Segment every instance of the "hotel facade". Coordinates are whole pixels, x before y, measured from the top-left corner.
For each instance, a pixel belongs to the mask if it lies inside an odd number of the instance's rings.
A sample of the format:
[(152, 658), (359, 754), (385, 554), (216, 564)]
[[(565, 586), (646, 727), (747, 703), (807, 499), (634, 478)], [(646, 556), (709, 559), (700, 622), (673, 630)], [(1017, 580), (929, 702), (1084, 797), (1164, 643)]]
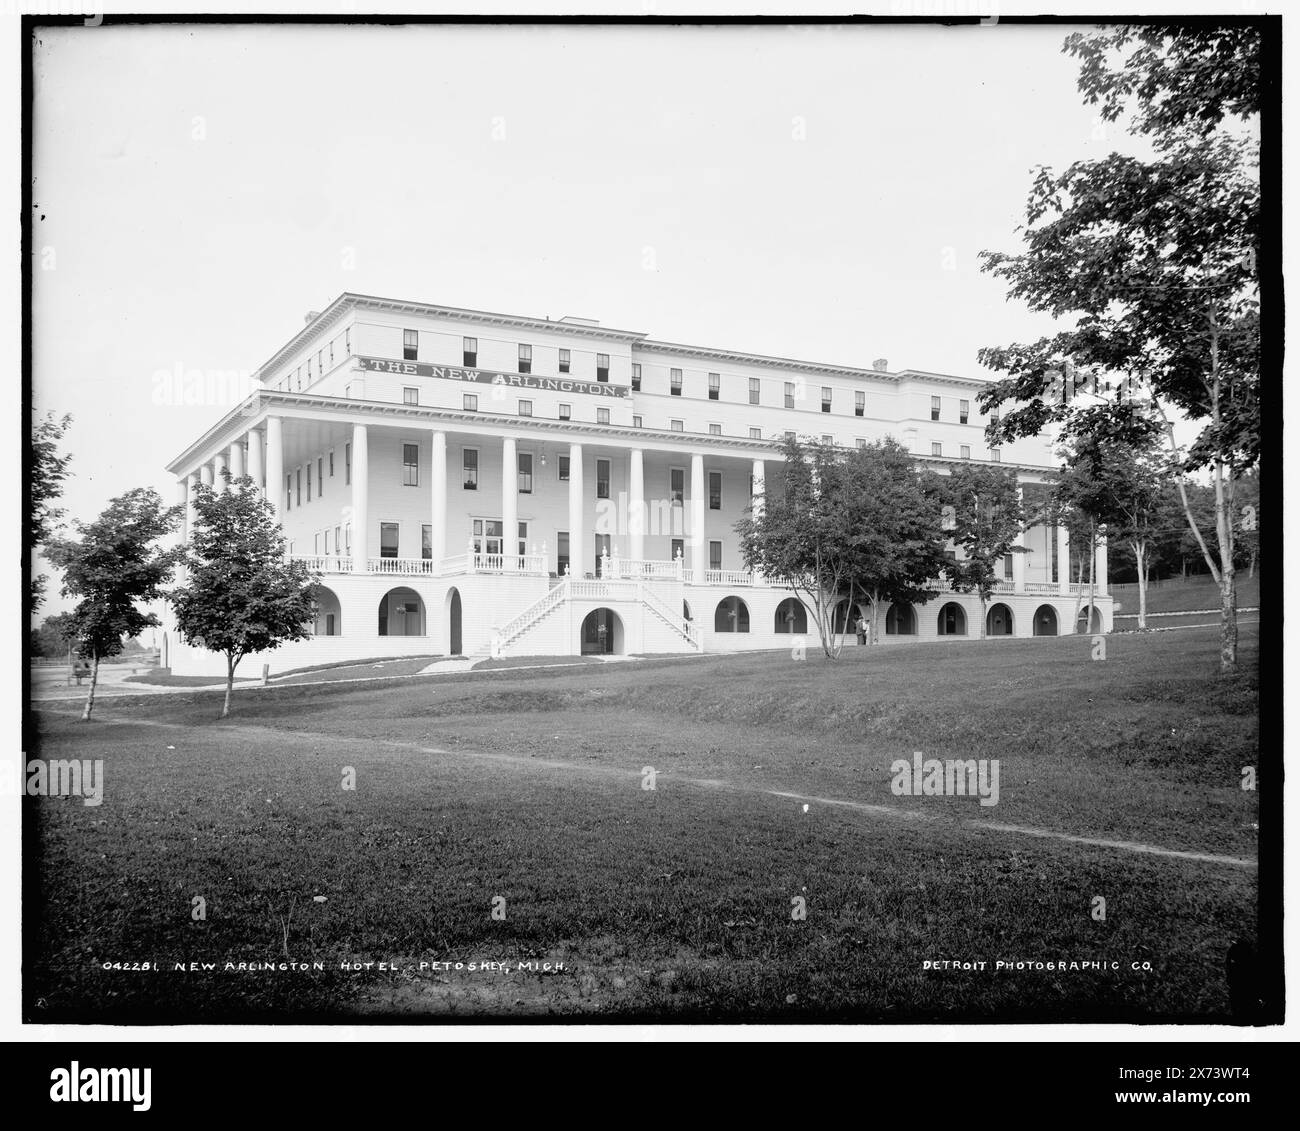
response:
[[(792, 647), (792, 636), (817, 635), (811, 614), (788, 588), (745, 569), (735, 524), (766, 490), (780, 492), (783, 440), (789, 433), (850, 448), (891, 436), (940, 473), (959, 460), (1013, 467), (1028, 501), (1045, 491), (1055, 468), (1050, 445), (1039, 437), (989, 449), (976, 399), (984, 381), (908, 369), (892, 372), (884, 359), (856, 368), (665, 342), (582, 318), (540, 319), (344, 294), (305, 324), (254, 376), (254, 392), (169, 464), (191, 530), (194, 487), (249, 474), (273, 506), (292, 554), (320, 576), (314, 636), (247, 661), (280, 672), (316, 664), (408, 655), (534, 655), (692, 653)], [(988, 611), (989, 635), (1019, 637), (1110, 630), (1105, 542), (1096, 550), (1096, 599), (1075, 622), (1080, 586), (1072, 581), (1066, 528), (1039, 524), (1021, 533), (1026, 552), (1009, 556)], [(902, 643), (979, 635), (980, 601), (936, 581), (930, 603), (880, 609), (881, 642)], [(224, 674), (223, 658), (181, 641), (169, 625), (168, 662), (177, 674)]]

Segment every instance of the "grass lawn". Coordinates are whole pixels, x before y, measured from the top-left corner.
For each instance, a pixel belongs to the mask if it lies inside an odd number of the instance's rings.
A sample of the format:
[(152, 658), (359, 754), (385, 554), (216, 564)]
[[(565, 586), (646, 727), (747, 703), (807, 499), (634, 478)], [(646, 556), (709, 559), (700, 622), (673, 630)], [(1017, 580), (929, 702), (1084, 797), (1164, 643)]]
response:
[[(106, 702), (89, 725), (52, 708), (38, 711), (42, 758), (103, 758), (106, 794), (99, 808), (68, 798), (35, 799), (41, 890), (25, 892), (26, 915), (44, 942), (26, 968), (28, 1000), (43, 999), (37, 1020), (120, 1021), (574, 1016), (624, 1020), (1229, 1020), (1223, 958), (1229, 944), (1256, 931), (1253, 868), (998, 831), (985, 822), (1246, 859), (1256, 855), (1256, 796), (1239, 789), (1241, 768), (1257, 759), (1257, 635), (1243, 628), (1244, 675), (1217, 677), (1213, 630), (1109, 638), (1107, 660), (1094, 662), (1087, 637), (850, 649), (839, 663), (779, 653), (429, 677), (336, 687), (286, 687), (235, 698), (232, 718), (218, 723), (219, 694), (182, 694)], [(1000, 760), (1000, 804), (982, 808), (974, 798), (894, 797), (889, 764), (917, 749), (928, 757)], [(324, 962), (324, 972), (171, 973), (171, 963), (286, 960)], [(993, 971), (994, 960), (1117, 960), (1106, 972)], [(508, 962), (511, 973), (418, 969), (418, 962)], [(988, 961), (986, 972), (926, 971), (924, 960)], [(161, 962), (163, 972), (102, 971), (102, 962)], [(342, 962), (395, 962), (397, 971), (342, 972)], [(526, 961), (563, 963), (557, 974), (515, 970)], [(192, 897), (206, 898), (206, 920), (191, 919)], [(356, 790), (340, 788), (345, 766), (356, 769)], [(653, 791), (642, 788), (645, 766), (659, 770)], [(1095, 896), (1106, 898), (1105, 920), (1091, 917)], [(792, 919), (793, 899), (805, 900), (807, 918)]]
[[(1171, 579), (1158, 585), (1151, 585), (1147, 592), (1147, 613), (1159, 613), (1213, 610), (1216, 614), (1222, 605), (1218, 588), (1209, 580), (1199, 580), (1185, 584)], [(1251, 578), (1241, 571), (1236, 578), (1237, 609), (1260, 607), (1260, 575)], [(1115, 600), (1121, 603), (1120, 617), (1137, 616), (1139, 596), (1136, 586), (1126, 587), (1112, 591)]]

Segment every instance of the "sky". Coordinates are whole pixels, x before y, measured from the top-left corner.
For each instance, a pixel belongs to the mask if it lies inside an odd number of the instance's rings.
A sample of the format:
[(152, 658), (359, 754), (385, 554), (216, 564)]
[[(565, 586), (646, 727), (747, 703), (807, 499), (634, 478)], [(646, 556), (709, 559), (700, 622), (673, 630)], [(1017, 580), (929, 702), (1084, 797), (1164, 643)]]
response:
[[(92, 519), (115, 494), (153, 484), (170, 504), (177, 490), (164, 465), (233, 405), (169, 403), (167, 373), (254, 371), (316, 311), (345, 291), (540, 317), (581, 316), (664, 340), (865, 367), (884, 357), (891, 366), (984, 377), (976, 351), (1049, 333), (1051, 320), (1006, 299), (1004, 283), (979, 271), (981, 249), (1016, 251), (1033, 167), (1143, 150), (1120, 126), (1103, 123), (1076, 90), (1077, 64), (1060, 50), (1071, 27), (561, 27), (172, 26), (43, 30), (34, 67), (34, 409), (74, 415), (67, 446), (75, 455), (64, 503), (71, 518)], [(66, 607), (53, 591), (45, 613)]]

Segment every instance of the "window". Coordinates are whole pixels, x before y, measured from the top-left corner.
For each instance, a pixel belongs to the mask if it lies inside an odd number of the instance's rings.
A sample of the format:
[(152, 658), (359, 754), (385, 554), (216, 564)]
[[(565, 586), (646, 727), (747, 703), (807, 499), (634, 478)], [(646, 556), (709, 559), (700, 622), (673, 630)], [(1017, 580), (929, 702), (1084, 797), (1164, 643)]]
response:
[(596, 368), (597, 378), (597, 382), (607, 382), (609, 379), (609, 355), (605, 354), (597, 354)]
[(757, 427), (749, 427), (749, 438), (758, 440), (762, 438), (761, 428)]
[(674, 561), (682, 558), (684, 554), (684, 540), (680, 538), (673, 538), (671, 541), (671, 556)]
[(462, 485), (464, 490), (476, 490), (478, 483), (479, 453), (477, 449), (466, 447), (463, 451), (462, 464)]
[(432, 526), (426, 524), (422, 526), (422, 536), (421, 555), (422, 559), (427, 561), (432, 559)]
[(478, 408), (478, 396), (475, 394), (463, 394), (463, 411), (470, 412), (476, 412)]
[(832, 435), (828, 434), (823, 434), (821, 437), (822, 444), (829, 446), (834, 444), (834, 439)]
[(344, 526), (345, 544), (345, 553), (350, 556), (352, 552), (352, 525), (349, 523)]
[(464, 337), (462, 344), (462, 364), (466, 367), (475, 367), (477, 364), (478, 343), (476, 338), (468, 337)]
[(709, 546), (709, 568), (712, 570), (722, 570), (722, 541), (710, 541)]
[(855, 442), (857, 448), (866, 448), (866, 442), (865, 438), (858, 437)]
[(990, 412), (990, 423), (995, 426), (998, 424), (1000, 417), (998, 410), (995, 409)]
[(329, 476), (333, 479), (335, 472), (334, 450), (331, 450), (328, 455), (328, 460)]
[[(308, 383), (310, 383), (312, 374), (312, 365), (310, 357), (306, 363)], [(299, 390), (301, 390), (301, 378), (299, 378)]]
[(403, 459), (403, 485), (410, 486), (418, 486), (418, 467), (419, 449), (418, 444), (404, 444), (402, 445)]
[(940, 420), (941, 398), (937, 396), (931, 396), (931, 420), (936, 421)]
[(709, 471), (709, 510), (722, 510), (722, 473), (718, 471)]
[(1004, 559), (1004, 579), (1010, 580), (1014, 579), (1014, 555), (1008, 554)]
[(522, 344), (518, 348), (518, 373), (525, 374), (531, 373), (532, 354), (530, 345)]
[(610, 410), (607, 408), (597, 408), (597, 423), (607, 425), (610, 423)]
[(518, 453), (517, 458), (518, 484), (518, 491), (522, 494), (531, 494), (533, 485), (533, 457), (531, 453)]
[(829, 387), (822, 387), (821, 392), (821, 411), (824, 413), (830, 413), (832, 408), (832, 389)]
[(342, 553), (342, 544), (340, 540), (340, 536), (341, 530), (340, 526), (335, 526), (333, 532), (333, 538), (335, 550), (336, 553)]
[(794, 431), (786, 430), (783, 435), (786, 440), (795, 440), (795, 435)]
[(560, 577), (564, 576), (570, 564), (569, 543), (569, 534), (565, 531), (557, 531), (557, 572)]
[(685, 470), (681, 468), (672, 468), (670, 472), (670, 501), (675, 504), (683, 504), (684, 494), (684, 488)]
[(407, 405), (419, 405), (419, 392), (418, 388), (412, 387), (403, 387), (403, 403)]
[(959, 405), (959, 421), (962, 425), (968, 423), (969, 411), (969, 400), (960, 400)]
[(959, 450), (960, 452), (960, 458), (966, 460), (970, 459), (970, 449), (969, 445), (961, 445)]
[(318, 375), (323, 375), (324, 368), (323, 361), (323, 349), (319, 349), (317, 355), (317, 371)]
[(994, 462), (1000, 462), (1001, 460), (1000, 448), (992, 448), (990, 451), (990, 459)]
[(632, 426), (635, 428), (639, 428), (643, 427), (643, 420), (641, 415), (634, 415), (632, 419)]
[(351, 353), (350, 340), (350, 329), (345, 329), (344, 338), (344, 348), (346, 353)]
[(533, 414), (533, 401), (521, 399), (517, 403), (517, 412), (519, 416), (531, 417)]
[(708, 374), (708, 399), (717, 401), (720, 397), (720, 374), (712, 372)]
[(670, 419), (670, 431), (682, 432), (684, 429), (683, 421), (679, 419)]
[(345, 444), (345, 484), (351, 484), (352, 459), (351, 456), (352, 446), (350, 442)]
[(756, 405), (760, 403), (760, 390), (761, 386), (760, 379), (756, 378), (750, 378), (748, 383), (749, 397), (749, 404)]
[(558, 407), (558, 417), (562, 420), (567, 420), (571, 419), (571, 405), (562, 403)]
[(610, 499), (610, 461), (606, 459), (596, 459), (596, 498), (601, 499)]
[(570, 480), (570, 457), (566, 455), (558, 456), (558, 479), (562, 482), (566, 482)]
[(332, 340), (329, 344), (328, 348), (330, 364), (333, 365), (334, 363), (334, 343)]
[(296, 469), (296, 505), (302, 506), (302, 468)]
[(286, 510), (292, 510), (293, 494), (293, 476), (291, 472), (287, 477), (286, 492)]
[(932, 456), (942, 456), (942, 444), (939, 442), (932, 442)]
[(318, 457), (317, 464), (317, 489), (318, 495), (323, 495), (323, 457)]
[[(316, 532), (313, 536), (313, 551), (314, 555), (320, 555), (321, 534)], [(330, 551), (329, 534), (328, 530), (324, 532), (325, 551), (325, 555), (328, 556)]]
[(559, 349), (559, 355), (558, 372), (565, 374), (570, 372), (571, 355), (569, 349)]
[(855, 416), (859, 417), (863, 417), (865, 413), (865, 391), (855, 391)]
[(680, 396), (682, 393), (682, 370), (677, 368), (670, 369), (670, 394), (674, 396)]
[(641, 390), (641, 385), (642, 375), (640, 363), (632, 363), (631, 389), (635, 392)]
[(403, 331), (403, 356), (404, 360), (413, 361), (417, 360), (418, 354), (418, 330), (407, 329)]
[(398, 558), (399, 540), (399, 525), (395, 523), (381, 523), (381, 537), (380, 542), (381, 558)]
[(784, 382), (784, 407), (792, 410), (795, 406), (795, 386), (793, 382)]
[(718, 423), (710, 423), (708, 426), (710, 435), (721, 436), (722, 434), (722, 426)]

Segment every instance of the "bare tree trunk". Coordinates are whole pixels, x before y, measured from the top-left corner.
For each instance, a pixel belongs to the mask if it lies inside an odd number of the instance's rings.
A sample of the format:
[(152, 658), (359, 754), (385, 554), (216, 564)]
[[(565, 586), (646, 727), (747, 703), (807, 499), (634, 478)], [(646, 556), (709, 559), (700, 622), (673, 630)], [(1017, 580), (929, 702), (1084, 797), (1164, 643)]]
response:
[(223, 718), (228, 717), (230, 706), (233, 683), (233, 673), (235, 668), (235, 664), (233, 656), (227, 655), (228, 667), (228, 671), (225, 695), (223, 707), (219, 718)]
[(879, 588), (873, 592), (872, 599), (872, 613), (870, 642), (873, 646), (878, 643), (879, 633)]
[(1249, 566), (1248, 577), (1254, 578), (1257, 554), (1257, 548), (1252, 548), (1250, 557)]
[[(1083, 600), (1084, 563), (1082, 555), (1080, 555), (1077, 576), (1077, 584), (1076, 601), (1073, 622), (1077, 631), (1078, 622), (1080, 614), (1082, 610)], [(1074, 543), (1073, 538), (1071, 541), (1071, 546), (1073, 549)], [(1068, 565), (1067, 567), (1067, 577), (1068, 575)]]
[(87, 721), (91, 719), (96, 693), (99, 662), (99, 656), (97, 652), (93, 655), (90, 683), (81, 721)]
[(1139, 597), (1138, 624), (1139, 631), (1146, 629), (1147, 583), (1145, 545), (1139, 541), (1132, 542), (1138, 573), (1138, 593)]
[(980, 637), (981, 641), (987, 638), (987, 596), (981, 588), (979, 594), (981, 605)]

